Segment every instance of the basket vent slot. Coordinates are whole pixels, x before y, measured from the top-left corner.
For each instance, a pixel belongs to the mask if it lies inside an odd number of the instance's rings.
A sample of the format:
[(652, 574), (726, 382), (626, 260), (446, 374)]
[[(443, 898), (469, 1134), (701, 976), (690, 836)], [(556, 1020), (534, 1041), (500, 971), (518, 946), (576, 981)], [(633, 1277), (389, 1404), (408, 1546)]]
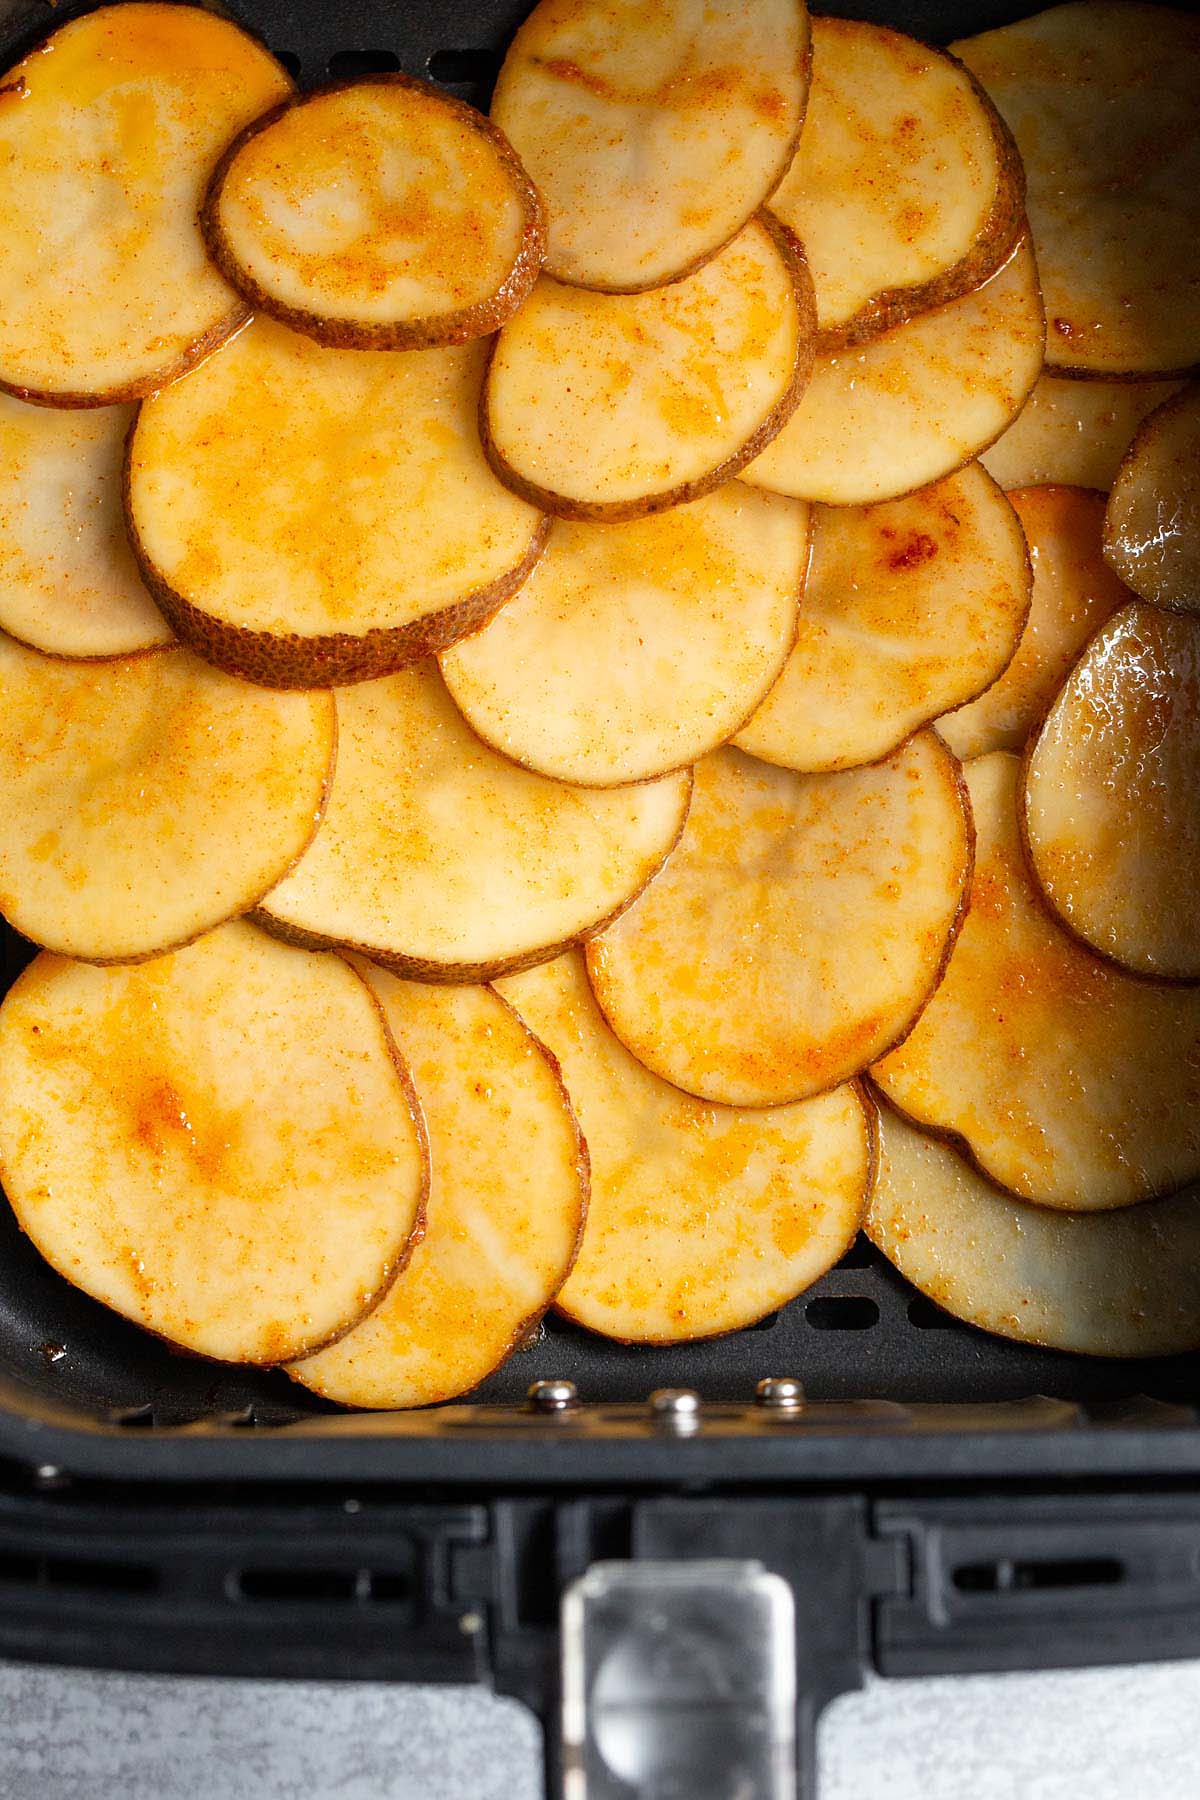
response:
[(299, 77), (302, 69), (302, 61), (299, 55), (292, 51), (275, 51), (275, 55), (277, 60), (294, 79)]
[(952, 1330), (956, 1328), (956, 1321), (933, 1302), (923, 1295), (911, 1298), (907, 1306), (907, 1316), (909, 1323), (921, 1330)]
[(0, 1552), (0, 1582), (108, 1594), (149, 1594), (159, 1587), (158, 1571), (146, 1565), (77, 1558), (38, 1558), (7, 1552)]
[(430, 78), (441, 85), (450, 86), (472, 85), (491, 82), (499, 70), (499, 55), (489, 48), (457, 48), (447, 47), (431, 53), (426, 67)]
[(869, 1239), (860, 1234), (841, 1259), (838, 1268), (859, 1270), (873, 1267), (875, 1263), (876, 1253)]
[(400, 68), (399, 59), (393, 52), (381, 49), (363, 49), (336, 52), (329, 57), (327, 64), (327, 72), (333, 79), (354, 79), (373, 74), (398, 72)]
[(1117, 1585), (1125, 1579), (1125, 1565), (1117, 1558), (1079, 1558), (1024, 1560), (1000, 1558), (993, 1561), (962, 1564), (952, 1571), (952, 1583), (962, 1593), (986, 1593), (1036, 1589), (1080, 1588)]
[(805, 1317), (808, 1324), (815, 1329), (825, 1331), (862, 1331), (872, 1329), (878, 1324), (880, 1313), (877, 1303), (867, 1296), (822, 1296), (809, 1301), (805, 1309)]
[(409, 1601), (412, 1597), (412, 1583), (408, 1573), (399, 1569), (247, 1567), (233, 1572), (228, 1585), (230, 1593), (238, 1599), (255, 1603), (362, 1602), (392, 1603)]

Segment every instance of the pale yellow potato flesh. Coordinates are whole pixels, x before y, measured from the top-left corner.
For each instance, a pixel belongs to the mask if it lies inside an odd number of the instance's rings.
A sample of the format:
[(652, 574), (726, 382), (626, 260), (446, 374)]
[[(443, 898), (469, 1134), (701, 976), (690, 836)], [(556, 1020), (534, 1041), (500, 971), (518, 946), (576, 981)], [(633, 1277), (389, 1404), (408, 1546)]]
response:
[(870, 507), (814, 508), (812, 555), (794, 647), (777, 682), (733, 741), (753, 755), (796, 770), (836, 770), (874, 762), (951, 705), (977, 695), (1001, 673), (1015, 650), (1029, 610), (1031, 577), (1025, 542), (1016, 514), (990, 477), (976, 464), (907, 498)]
[(340, 959), (297, 953), (238, 921), (184, 949), (128, 969), (99, 969), (44, 953), (20, 976), (0, 1007), (0, 1176), (19, 1222), (48, 1262), (70, 1282), (126, 1317), (194, 1353), (233, 1362), (278, 1363), (338, 1336), (373, 1306), (401, 1266), (422, 1216), (428, 1169), (424, 1129), (379, 1008), (363, 980)]
[(98, 962), (136, 959), (175, 947), (252, 908), (302, 855), (321, 817), (333, 761), (336, 727), (331, 695), (283, 694), (248, 686), (211, 668), (179, 646), (96, 663), (47, 657), (0, 635), (0, 913), (24, 935), (63, 954)]
[(553, 962), (504, 980), (500, 989), (558, 1058), (588, 1143), (593, 1186), (580, 1257), (557, 1298), (558, 1309), (589, 1329), (626, 1342), (667, 1343), (742, 1329), (799, 1294), (838, 1260), (854, 1238), (862, 1213), (872, 1160), (871, 1124), (858, 1089), (852, 1085), (791, 1105), (760, 1109), (714, 1106), (682, 1093), (638, 1063), (611, 1032), (589, 989), (581, 953), (571, 952)]
[(1200, 67), (1200, 18), (1190, 11), (1128, 0), (1075, 0), (1009, 26), (951, 45), (991, 96), (1015, 136), (1027, 172), (1028, 210), (1047, 307), (1047, 365), (1091, 375), (1185, 372), (1200, 360)]
[(1046, 898), (1067, 927), (1096, 950), (1136, 973), (1159, 978), (1200, 981), (1200, 883), (1191, 877), (1200, 870), (1200, 619), (1132, 602), (1101, 627), (1074, 668), (1031, 746), (1025, 772), (1022, 824), (1032, 871)]
[(327, 812), (309, 851), (264, 902), (260, 914), (270, 927), (303, 942), (352, 948), (406, 976), (434, 980), (473, 980), (545, 958), (604, 922), (641, 890), (675, 843), (687, 812), (691, 782), (687, 771), (650, 783), (605, 790), (575, 788), (526, 771), (483, 744), (459, 715), (434, 664), (338, 691), (338, 760)]
[(730, 483), (707, 497), (641, 520), (609, 525), (555, 520), (545, 553), (517, 596), (485, 628), (443, 654), (440, 665), (451, 694), (473, 728), (504, 755), (555, 779), (602, 787), (640, 780), (683, 767), (730, 738), (777, 678), (794, 638), (809, 552), (809, 510), (805, 504)]
[(490, 114), (514, 145), (547, 202), (550, 221), (547, 270), (562, 281), (613, 292), (654, 288), (685, 274), (728, 242), (765, 200), (788, 166), (802, 122), (809, 79), (810, 28), (803, 0), (541, 0), (514, 38), (497, 82)]
[(965, 765), (978, 838), (969, 909), (940, 986), (908, 1038), (871, 1070), (887, 1098), (917, 1123), (960, 1139), (984, 1173), (1015, 1196), (1046, 1206), (1082, 1212), (1120, 1207), (1173, 1192), (1200, 1175), (1200, 990), (1156, 985), (1126, 974), (1082, 946), (1054, 920), (1026, 869), (1019, 833), (1020, 759), (998, 751)]
[(1104, 548), (1107, 560), (1132, 590), (1157, 606), (1200, 614), (1200, 386), (1194, 383), (1150, 416), (1139, 431), (1114, 480), (1105, 519)]
[(3, 79), (0, 103), (0, 385), (60, 406), (130, 399), (158, 387), (216, 345), (246, 314), (241, 300), (207, 260), (196, 220), (205, 188), (221, 150), (245, 124), (292, 91), (288, 75), (266, 50), (232, 23), (196, 6), (133, 3), (106, 6), (64, 25)]
[(610, 1026), (639, 1062), (687, 1092), (724, 1105), (773, 1106), (830, 1090), (863, 1069), (909, 1029), (937, 983), (960, 919), (970, 872), (971, 828), (957, 764), (933, 732), (920, 733), (880, 765), (835, 774), (803, 775), (757, 762), (733, 749), (717, 751), (697, 764), (692, 808), (678, 847), (644, 895), (587, 946), (588, 977)]
[(1175, 382), (1086, 380), (1042, 374), (1014, 423), (979, 459), (1005, 490), (1052, 484), (1063, 484), (1108, 491), (1141, 421), (1179, 387)]
[(360, 969), (381, 1004), (390, 1030), (412, 1077), (428, 1130), (431, 1174), (423, 1236), (379, 1306), (341, 1340), (288, 1367), (293, 1379), (329, 1399), (363, 1409), (431, 1405), (466, 1393), (498, 1366), (549, 1305), (574, 1261), (587, 1207), (587, 1153), (555, 1064), (510, 1007), (486, 986), (440, 987), (409, 983), (364, 963)]

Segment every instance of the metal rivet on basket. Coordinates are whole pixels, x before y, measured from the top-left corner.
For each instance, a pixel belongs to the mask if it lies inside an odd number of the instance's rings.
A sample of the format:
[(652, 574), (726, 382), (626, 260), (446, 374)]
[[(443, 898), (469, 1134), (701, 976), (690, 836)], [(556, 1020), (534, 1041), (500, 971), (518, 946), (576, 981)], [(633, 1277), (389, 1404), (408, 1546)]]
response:
[(579, 1403), (575, 1383), (564, 1379), (537, 1380), (528, 1388), (527, 1399), (531, 1409), (543, 1413), (560, 1413), (573, 1409)]
[(790, 1377), (772, 1377), (761, 1380), (756, 1387), (756, 1403), (765, 1409), (792, 1412), (802, 1409), (805, 1404), (805, 1393), (801, 1381)]
[(693, 1431), (698, 1428), (700, 1422), (701, 1402), (699, 1394), (693, 1390), (683, 1389), (660, 1389), (651, 1393), (648, 1404), (654, 1423), (662, 1428), (678, 1432)]

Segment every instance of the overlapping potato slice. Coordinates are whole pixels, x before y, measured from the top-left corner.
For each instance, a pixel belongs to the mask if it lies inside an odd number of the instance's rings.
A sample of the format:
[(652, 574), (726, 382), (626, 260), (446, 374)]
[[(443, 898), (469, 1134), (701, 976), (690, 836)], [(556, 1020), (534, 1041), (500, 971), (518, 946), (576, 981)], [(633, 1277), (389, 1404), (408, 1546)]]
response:
[(380, 1010), (363, 980), (338, 957), (306, 957), (239, 921), (189, 947), (131, 968), (100, 969), (43, 953), (18, 980), (0, 1007), (0, 1176), (20, 1224), (59, 1274), (118, 1312), (193, 1352), (229, 1361), (278, 1363), (335, 1338), (372, 1308), (402, 1264), (422, 1217), (428, 1166), (423, 1125)]
[(1146, 418), (1116, 476), (1105, 517), (1104, 542), (1105, 557), (1130, 588), (1146, 600), (1163, 607), (1200, 614), (1200, 385), (1192, 385)]
[(1142, 419), (1178, 389), (1174, 382), (1085, 380), (1042, 374), (1014, 423), (979, 459), (1005, 490), (1051, 484), (1064, 484), (1107, 491)]
[(872, 1161), (871, 1123), (857, 1088), (852, 1085), (791, 1105), (760, 1109), (714, 1106), (682, 1093), (639, 1064), (611, 1032), (590, 993), (580, 952), (502, 981), (502, 990), (558, 1057), (589, 1146), (593, 1184), (587, 1226), (578, 1260), (557, 1301), (560, 1310), (589, 1328), (619, 1340), (662, 1343), (709, 1336), (746, 1326), (804, 1290), (845, 1252), (859, 1225)]
[(1183, 372), (1200, 362), (1200, 316), (1195, 299), (1200, 280), (1200, 19), (1193, 12), (1129, 0), (1077, 0), (951, 46), (982, 83), (1014, 134), (1027, 171), (1028, 207), (1047, 310), (1047, 365), (1090, 375)]
[(3, 79), (0, 99), (0, 387), (49, 405), (80, 406), (131, 399), (161, 386), (214, 348), (246, 317), (245, 305), (206, 258), (195, 216), (215, 161), (233, 133), (291, 91), (290, 78), (268, 52), (233, 23), (197, 6), (131, 3), (106, 6), (62, 26)]
[(882, 764), (836, 774), (802, 775), (757, 762), (732, 749), (717, 751), (697, 764), (692, 808), (680, 842), (662, 872), (633, 905), (587, 946), (588, 973), (596, 996), (615, 1034), (646, 1067), (700, 1098), (740, 1106), (775, 1106), (829, 1090), (859, 1071), (907, 1031), (936, 986), (960, 919), (971, 864), (971, 827), (957, 764), (934, 733), (919, 733)]
[(744, 751), (797, 770), (835, 770), (873, 762), (952, 704), (977, 694), (996, 678), (1013, 654), (1028, 613), (1031, 576), (1021, 525), (1003, 494), (977, 464), (905, 499), (863, 508), (815, 508), (813, 549), (795, 643), (780, 678), (734, 740)]
[(350, 947), (412, 979), (475, 981), (547, 958), (612, 917), (650, 880), (676, 841), (687, 813), (692, 778), (687, 771), (635, 786), (598, 790), (568, 786), (522, 769), (478, 740), (456, 710), (433, 664), (338, 692), (338, 763), (326, 816), (307, 854), (264, 902), (259, 915), (270, 928), (301, 944)]
[(271, 686), (311, 687), (381, 675), (441, 649), (486, 621), (519, 586), (544, 544), (545, 522), (491, 474), (479, 446), (476, 416), (486, 350), (482, 342), (406, 354), (329, 348), (260, 317), (204, 366), (142, 405), (129, 445), (126, 501), (127, 520), (146, 583), (180, 637), (216, 665)]
[(965, 769), (978, 834), (969, 909), (940, 986), (908, 1038), (871, 1071), (889, 1100), (922, 1125), (960, 1137), (986, 1175), (1020, 1198), (1075, 1211), (1104, 1210), (1170, 1193), (1200, 1175), (1200, 990), (1149, 984), (1096, 957), (1056, 924), (1026, 870), (1019, 835), (1020, 760), (999, 751), (971, 762)]
[(794, 639), (809, 550), (808, 507), (733, 482), (707, 497), (643, 520), (605, 526), (556, 520), (544, 555), (517, 597), (484, 629), (443, 654), (441, 665), (449, 690), (475, 731), (506, 756), (558, 780), (605, 786), (640, 780), (685, 766), (729, 739), (774, 682)]
[(810, 31), (804, 0), (594, 0), (541, 0), (517, 34), (504, 61), (492, 104), (492, 118), (508, 136), (546, 199), (550, 218), (547, 267), (557, 279), (600, 290), (632, 292), (661, 286), (689, 272), (728, 242), (766, 199), (790, 161), (803, 118), (809, 79)]
[(788, 233), (765, 216), (749, 223), (723, 251), (696, 272), (662, 289), (635, 295), (597, 294), (542, 278), (522, 308), (500, 331), (489, 368), (480, 423), (490, 463), (508, 485), (547, 512), (574, 519), (628, 520), (705, 494), (739, 471), (778, 432), (792, 412), (813, 364), (812, 288), (800, 249)]

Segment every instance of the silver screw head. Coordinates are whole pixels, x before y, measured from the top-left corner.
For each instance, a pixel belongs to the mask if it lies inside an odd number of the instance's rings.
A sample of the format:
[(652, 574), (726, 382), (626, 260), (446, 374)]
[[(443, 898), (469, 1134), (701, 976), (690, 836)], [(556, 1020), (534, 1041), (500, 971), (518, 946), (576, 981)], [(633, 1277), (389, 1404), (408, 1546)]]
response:
[(561, 1413), (573, 1408), (579, 1403), (575, 1383), (564, 1379), (537, 1380), (528, 1389), (527, 1398), (530, 1408), (541, 1413)]
[(693, 1390), (683, 1389), (660, 1389), (650, 1393), (648, 1405), (654, 1423), (660, 1427), (678, 1432), (693, 1431), (699, 1427), (702, 1403), (699, 1394)]
[(760, 1381), (756, 1388), (756, 1403), (763, 1408), (779, 1412), (793, 1412), (801, 1410), (805, 1404), (805, 1393), (802, 1383), (797, 1379), (789, 1377), (770, 1377)]

